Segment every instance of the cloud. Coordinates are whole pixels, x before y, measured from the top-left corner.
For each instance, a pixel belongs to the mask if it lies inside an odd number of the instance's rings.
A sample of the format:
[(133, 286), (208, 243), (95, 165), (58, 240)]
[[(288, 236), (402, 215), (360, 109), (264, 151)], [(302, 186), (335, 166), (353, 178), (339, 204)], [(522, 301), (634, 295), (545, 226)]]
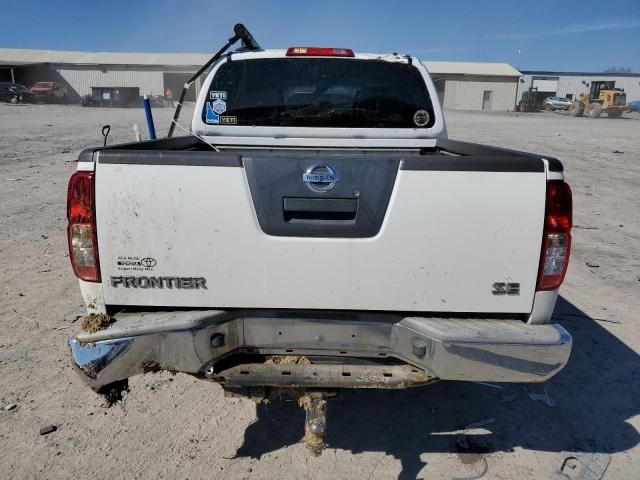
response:
[(550, 36), (571, 35), (614, 30), (616, 31), (640, 28), (640, 20), (634, 20), (632, 21), (626, 21), (622, 22), (618, 21), (603, 22), (595, 24), (575, 25), (557, 28), (553, 30), (549, 30), (529, 32), (519, 32), (491, 35), (485, 38), (498, 39), (514, 39), (537, 38)]

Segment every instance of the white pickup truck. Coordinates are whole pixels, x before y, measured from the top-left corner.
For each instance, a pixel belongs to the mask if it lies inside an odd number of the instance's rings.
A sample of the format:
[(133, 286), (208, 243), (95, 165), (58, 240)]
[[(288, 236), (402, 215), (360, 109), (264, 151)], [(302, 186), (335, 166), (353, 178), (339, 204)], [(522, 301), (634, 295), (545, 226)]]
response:
[[(356, 54), (347, 49), (297, 47), (286, 50), (245, 50), (224, 55), (214, 63), (197, 100), (190, 135), (82, 151), (68, 190), (68, 230), (71, 261), (93, 324), (70, 339), (71, 354), (82, 376), (95, 391), (107, 392), (133, 375), (160, 370), (182, 372), (219, 383), (226, 391), (255, 396), (268, 395), (269, 390), (293, 387), (321, 394), (342, 388), (404, 388), (441, 380), (508, 382), (544, 382), (564, 367), (571, 352), (572, 337), (559, 325), (549, 323), (569, 259), (572, 206), (561, 163), (554, 158), (447, 139), (445, 119), (429, 72), (419, 60), (408, 56)], [(311, 433), (324, 434), (324, 425), (317, 417)]]

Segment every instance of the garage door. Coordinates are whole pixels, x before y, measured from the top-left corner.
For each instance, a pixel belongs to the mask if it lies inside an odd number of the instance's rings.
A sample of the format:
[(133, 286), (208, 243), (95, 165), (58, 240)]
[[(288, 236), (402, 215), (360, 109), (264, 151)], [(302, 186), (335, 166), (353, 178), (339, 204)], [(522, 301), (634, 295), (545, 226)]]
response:
[(552, 92), (554, 93), (558, 91), (558, 87), (559, 77), (554, 79), (534, 79), (532, 87), (537, 89), (538, 92)]

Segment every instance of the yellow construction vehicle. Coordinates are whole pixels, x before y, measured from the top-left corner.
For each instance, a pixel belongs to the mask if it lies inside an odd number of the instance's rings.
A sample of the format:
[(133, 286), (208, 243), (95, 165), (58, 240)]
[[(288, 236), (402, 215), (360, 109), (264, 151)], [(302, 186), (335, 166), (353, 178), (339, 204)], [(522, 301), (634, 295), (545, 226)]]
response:
[(615, 88), (615, 81), (593, 81), (590, 85), (590, 89), (589, 93), (580, 94), (570, 107), (568, 112), (572, 116), (579, 116), (586, 115), (591, 118), (598, 118), (602, 113), (606, 113), (609, 118), (620, 118), (622, 114), (626, 109), (626, 94), (623, 89)]

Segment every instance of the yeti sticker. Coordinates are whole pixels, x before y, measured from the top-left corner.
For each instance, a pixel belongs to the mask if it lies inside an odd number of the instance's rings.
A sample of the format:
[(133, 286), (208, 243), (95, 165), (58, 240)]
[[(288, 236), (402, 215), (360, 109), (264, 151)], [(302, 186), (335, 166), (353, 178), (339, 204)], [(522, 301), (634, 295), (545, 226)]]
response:
[(206, 123), (209, 124), (218, 124), (220, 123), (220, 119), (219, 114), (217, 114), (214, 110), (214, 108), (212, 102), (206, 102)]
[(219, 115), (223, 114), (226, 110), (226, 102), (223, 100), (217, 99), (219, 100), (215, 100), (212, 104), (212, 108), (214, 112), (218, 115)]
[(225, 91), (211, 91), (210, 94), (210, 100), (226, 100), (227, 98), (227, 92)]

